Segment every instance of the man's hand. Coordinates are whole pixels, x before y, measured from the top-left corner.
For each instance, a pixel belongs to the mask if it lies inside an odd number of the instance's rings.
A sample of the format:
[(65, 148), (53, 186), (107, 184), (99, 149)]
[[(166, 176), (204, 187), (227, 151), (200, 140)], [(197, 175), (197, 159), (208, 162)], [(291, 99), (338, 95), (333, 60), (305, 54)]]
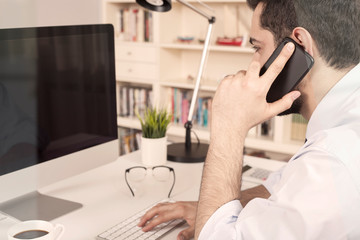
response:
[(265, 121), (290, 108), (294, 100), (300, 96), (300, 92), (296, 91), (289, 93), (279, 100), (273, 103), (267, 103), (266, 96), (270, 87), (277, 76), (282, 70), (287, 61), (293, 53), (294, 48), (294, 44), (290, 43), (285, 46), (281, 53), (266, 72), (266, 73), (259, 77), (261, 67), (258, 61), (259, 55), (255, 54), (253, 59), (247, 71), (240, 71), (234, 75), (229, 75), (223, 79), (218, 88), (214, 97), (212, 111), (212, 126), (211, 130), (215, 133), (211, 136), (219, 137), (220, 133), (224, 134), (223, 128), (231, 128), (231, 133), (243, 135), (247, 133), (249, 129)]
[(261, 66), (258, 60), (258, 56), (256, 53), (247, 71), (241, 71), (234, 75), (226, 77), (219, 86), (214, 97), (212, 107), (211, 136), (209, 149), (205, 163), (203, 172), (199, 202), (196, 220), (195, 239), (199, 237), (201, 231), (207, 221), (216, 210), (228, 202), (241, 199), (240, 186), (241, 186), (243, 150), (245, 138), (250, 128), (290, 108), (294, 100), (300, 96), (300, 92), (296, 91), (290, 92), (281, 99), (273, 103), (266, 102), (266, 96), (273, 82), (281, 71), (292, 54), (295, 47), (293, 43), (287, 43), (280, 54), (263, 75), (259, 76)]
[[(176, 219), (184, 219), (188, 223), (189, 227), (179, 233), (177, 239), (180, 240), (186, 240), (190, 239), (194, 237), (195, 231), (195, 220), (198, 202), (191, 202), (187, 202), (165, 203), (161, 203), (150, 209), (141, 219), (138, 225), (139, 227), (143, 227), (143, 231), (149, 231), (160, 224), (169, 221)], [(258, 186), (242, 191), (242, 197), (240, 200), (243, 207), (251, 200), (255, 198), (268, 198), (270, 194), (262, 184)]]
[(162, 223), (167, 222), (174, 219), (184, 219), (188, 223), (189, 227), (179, 233), (177, 239), (180, 240), (186, 240), (190, 239), (194, 237), (195, 229), (195, 222), (197, 207), (198, 202), (178, 202), (174, 203), (161, 203), (150, 209), (141, 219), (138, 225), (139, 227), (143, 227), (143, 231), (149, 231), (158, 225)]

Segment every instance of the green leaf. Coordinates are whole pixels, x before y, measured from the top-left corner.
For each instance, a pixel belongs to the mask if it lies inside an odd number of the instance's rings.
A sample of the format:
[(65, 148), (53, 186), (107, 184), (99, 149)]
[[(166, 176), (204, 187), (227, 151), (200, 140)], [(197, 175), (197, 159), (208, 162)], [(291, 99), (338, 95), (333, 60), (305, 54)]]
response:
[(145, 113), (143, 119), (137, 111), (136, 115), (140, 121), (142, 132), (143, 137), (148, 138), (160, 138), (165, 137), (167, 128), (171, 121), (172, 117), (173, 116), (169, 113), (168, 113), (166, 109), (161, 109), (159, 110), (155, 108), (146, 108)]

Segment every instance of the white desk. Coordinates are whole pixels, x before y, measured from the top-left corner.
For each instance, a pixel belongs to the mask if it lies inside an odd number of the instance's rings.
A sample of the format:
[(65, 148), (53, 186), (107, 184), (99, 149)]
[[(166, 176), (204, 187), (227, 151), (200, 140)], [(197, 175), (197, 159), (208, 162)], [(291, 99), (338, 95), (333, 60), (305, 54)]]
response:
[[(64, 225), (66, 230), (62, 239), (67, 240), (89, 240), (94, 239), (100, 233), (130, 216), (161, 200), (166, 198), (169, 190), (171, 186), (171, 182), (166, 183), (156, 182), (150, 175), (142, 185), (136, 184), (137, 191), (135, 193), (135, 197), (132, 196), (125, 182), (124, 175), (125, 169), (134, 166), (141, 165), (140, 156), (139, 151), (123, 156), (111, 163), (44, 188), (40, 189), (40, 193), (77, 202), (84, 204), (82, 208), (52, 221), (55, 223), (60, 223)], [(176, 181), (171, 198), (175, 200), (197, 200), (199, 192), (203, 163), (188, 164), (168, 162), (167, 165), (174, 168), (176, 175)], [(271, 170), (276, 170), (283, 166), (285, 162), (246, 157), (245, 162), (250, 165), (256, 167), (260, 167)], [(182, 229), (177, 229), (163, 238), (165, 239), (176, 239), (177, 233)], [(257, 184), (245, 183), (247, 187), (251, 187)]]

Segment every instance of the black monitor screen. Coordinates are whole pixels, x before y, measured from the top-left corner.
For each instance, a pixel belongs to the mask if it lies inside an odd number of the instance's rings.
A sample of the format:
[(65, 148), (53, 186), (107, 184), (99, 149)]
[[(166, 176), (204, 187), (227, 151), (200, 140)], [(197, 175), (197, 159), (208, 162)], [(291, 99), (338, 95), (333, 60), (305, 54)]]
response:
[(0, 175), (20, 169), (116, 139), (117, 135), (115, 90), (115, 72), (114, 39), (113, 29), (111, 25), (92, 25), (48, 27), (13, 29), (0, 29)]

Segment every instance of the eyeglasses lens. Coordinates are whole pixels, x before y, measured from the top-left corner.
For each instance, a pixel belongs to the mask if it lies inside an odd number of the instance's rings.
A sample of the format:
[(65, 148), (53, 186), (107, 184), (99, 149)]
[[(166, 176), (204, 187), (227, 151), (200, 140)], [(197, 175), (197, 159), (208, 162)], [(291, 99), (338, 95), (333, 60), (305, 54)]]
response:
[(157, 167), (153, 169), (153, 175), (156, 180), (161, 181), (167, 181), (170, 177), (170, 170), (168, 168), (164, 167)]
[(129, 180), (137, 182), (144, 180), (144, 179), (146, 175), (146, 169), (142, 168), (134, 168), (130, 170), (129, 175)]

